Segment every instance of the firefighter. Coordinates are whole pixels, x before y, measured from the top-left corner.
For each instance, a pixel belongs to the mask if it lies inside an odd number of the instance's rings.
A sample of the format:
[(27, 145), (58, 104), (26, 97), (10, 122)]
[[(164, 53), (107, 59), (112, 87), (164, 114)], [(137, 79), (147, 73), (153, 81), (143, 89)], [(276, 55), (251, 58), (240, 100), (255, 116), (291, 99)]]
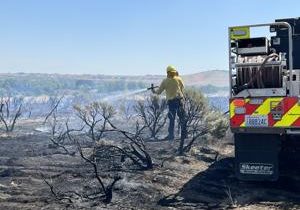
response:
[(183, 105), (183, 93), (184, 85), (182, 80), (178, 75), (178, 73), (175, 67), (171, 65), (167, 67), (167, 78), (164, 79), (157, 90), (152, 89), (152, 92), (156, 94), (161, 94), (164, 90), (166, 93), (166, 98), (169, 110), (168, 115), (169, 120), (168, 135), (165, 139), (170, 141), (174, 140), (174, 134), (175, 120), (176, 114), (178, 115), (181, 127), (181, 138), (186, 138), (186, 130), (185, 113)]

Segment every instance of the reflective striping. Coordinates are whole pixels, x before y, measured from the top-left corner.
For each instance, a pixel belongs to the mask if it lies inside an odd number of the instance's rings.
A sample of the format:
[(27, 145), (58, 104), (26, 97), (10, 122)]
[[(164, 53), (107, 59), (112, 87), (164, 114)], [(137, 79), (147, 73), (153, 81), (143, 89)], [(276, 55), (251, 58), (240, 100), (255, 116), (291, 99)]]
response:
[[(269, 115), (271, 111), (271, 103), (275, 103), (273, 105), (276, 107), (284, 99), (281, 97), (279, 98), (269, 98), (265, 99), (263, 103), (254, 111), (252, 115)], [(268, 120), (269, 126), (272, 126), (274, 123), (273, 118), (268, 116)], [(241, 125), (245, 126), (245, 122)]]
[[(230, 113), (230, 118), (233, 118), (235, 115), (235, 109), (234, 100), (236, 99), (233, 99), (230, 103), (230, 108), (229, 106), (230, 111), (229, 109)], [(244, 99), (245, 101), (245, 105), (246, 107), (247, 103), (249, 103), (250, 99)], [(242, 99), (237, 99), (240, 100)]]
[(234, 113), (234, 109), (235, 107), (233, 103), (231, 103), (230, 107), (230, 111), (232, 114), (232, 118), (231, 116), (230, 122), (231, 126), (235, 127), (239, 127), (244, 123), (245, 119), (245, 114), (247, 115), (251, 115), (257, 108), (259, 105), (254, 104), (250, 104), (250, 99), (245, 99), (245, 103), (246, 113), (244, 114), (236, 114)]
[(235, 109), (234, 111), (235, 107), (234, 102), (235, 99), (233, 99), (230, 104), (230, 124), (232, 127), (236, 127), (241, 123), (244, 121), (244, 115), (235, 114)]
[(230, 121), (231, 126), (235, 127), (239, 127), (244, 121), (245, 119), (245, 115), (241, 115), (243, 114), (239, 115), (235, 115)]
[(263, 104), (258, 107), (254, 112), (253, 115), (266, 115), (270, 113), (271, 109), (270, 106), (271, 108), (271, 102), (275, 102), (275, 106), (276, 106), (284, 99), (282, 98), (267, 98), (263, 103)]
[(281, 120), (274, 124), (274, 127), (282, 127), (291, 126), (300, 116), (300, 107), (297, 102), (296, 102), (292, 108), (290, 108), (290, 110), (284, 114), (284, 115)]
[[(253, 115), (253, 113), (262, 105), (257, 104), (253, 104), (247, 103), (246, 108), (246, 114), (244, 115)], [(240, 127), (245, 127), (245, 117), (243, 123), (240, 124)], [(247, 101), (250, 102), (250, 100)]]
[[(282, 119), (279, 121), (274, 121), (274, 123), (270, 126), (279, 127), (287, 127), (291, 125), (286, 121), (285, 120), (285, 114), (289, 111), (290, 111), (293, 106), (298, 102), (298, 99), (295, 97), (285, 97), (283, 101), (283, 104), (284, 110)], [(281, 125), (282, 126), (277, 126), (274, 124), (278, 123), (278, 125), (280, 121)]]
[(246, 127), (245, 122), (245, 118), (244, 121), (240, 126), (241, 127)]
[(286, 104), (288, 100), (288, 98), (284, 97), (286, 98), (283, 98), (281, 102), (276, 104), (277, 105), (273, 107), (273, 109), (272, 108), (271, 106), (270, 109), (271, 110), (268, 114), (268, 119), (269, 127), (273, 127), (273, 126), (277, 121), (278, 123), (278, 120), (274, 120), (272, 112), (272, 110), (277, 110), (280, 108), (282, 111), (282, 116), (285, 112), (285, 111), (283, 107), (284, 107), (284, 104)]
[[(284, 97), (281, 103), (278, 103), (276, 107), (273, 108), (275, 111), (280, 105), (283, 110), (282, 115), (283, 115), (297, 102), (294, 102), (294, 98), (286, 97)], [(269, 126), (272, 127), (273, 127), (276, 122), (278, 122), (278, 120), (274, 120), (273, 117), (272, 113), (271, 112), (268, 114)]]
[(293, 123), (291, 126), (295, 127), (299, 127), (300, 125), (300, 117), (294, 122)]
[[(246, 113), (244, 114), (235, 114), (234, 111), (235, 106), (232, 104), (233, 99), (230, 104), (230, 125), (233, 127), (245, 127), (245, 115), (267, 115), (268, 117), (269, 127), (300, 127), (300, 105), (298, 105), (298, 97), (275, 97), (273, 98), (266, 98), (261, 105), (254, 105), (249, 103), (250, 99), (245, 99), (246, 105), (245, 103)], [(277, 120), (273, 119), (272, 110), (276, 111), (278, 108), (282, 111), (282, 115), (283, 115), (281, 120)]]
[(234, 101), (231, 101), (230, 106), (230, 118), (232, 118), (233, 117), (235, 113), (234, 112), (234, 107), (235, 109), (233, 102)]
[(281, 120), (276, 122), (273, 126), (276, 127), (287, 127), (292, 125), (291, 120), (294, 120), (289, 117), (290, 116), (295, 112), (294, 106), (297, 105), (298, 101), (297, 98), (293, 97), (288, 97), (284, 99), (284, 111), (283, 116)]

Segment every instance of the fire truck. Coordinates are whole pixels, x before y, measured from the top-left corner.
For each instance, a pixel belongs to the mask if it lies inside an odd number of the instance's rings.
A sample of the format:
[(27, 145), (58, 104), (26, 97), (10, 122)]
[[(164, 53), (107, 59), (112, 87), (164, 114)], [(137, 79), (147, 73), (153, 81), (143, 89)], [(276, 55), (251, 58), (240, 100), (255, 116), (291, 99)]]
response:
[[(260, 24), (229, 27), (228, 31), (229, 41), (229, 78), (230, 84), (229, 103), (230, 127), (234, 137), (235, 147), (235, 172), (238, 179), (243, 180), (255, 180), (259, 181), (268, 180), (272, 181), (278, 179), (281, 171), (281, 166), (279, 160), (282, 156), (288, 156), (292, 157), (300, 152), (300, 55), (300, 18), (288, 18), (284, 19), (278, 19), (273, 23)], [(258, 35), (252, 38), (252, 31), (256, 31)], [(299, 162), (296, 162), (294, 167), (299, 167)]]

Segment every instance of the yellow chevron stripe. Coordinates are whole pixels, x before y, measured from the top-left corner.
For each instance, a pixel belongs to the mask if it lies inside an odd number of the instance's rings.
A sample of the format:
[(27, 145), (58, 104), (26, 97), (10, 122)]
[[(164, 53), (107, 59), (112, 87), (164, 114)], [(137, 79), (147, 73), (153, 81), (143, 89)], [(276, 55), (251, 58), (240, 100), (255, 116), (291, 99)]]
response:
[[(254, 111), (252, 115), (268, 115), (270, 113), (271, 109), (271, 102), (273, 102), (272, 106), (276, 106), (284, 99), (281, 97), (279, 98), (268, 98)], [(245, 127), (246, 125), (245, 126), (245, 121), (239, 126), (241, 127)]]
[(245, 127), (245, 121), (239, 126), (241, 127)]
[(300, 116), (300, 107), (297, 102), (282, 118), (281, 120), (275, 123), (274, 127), (282, 127), (291, 126)]
[(258, 107), (254, 112), (253, 115), (266, 115), (270, 113), (271, 109), (271, 102), (273, 102), (273, 105), (276, 106), (284, 99), (282, 98), (267, 98), (263, 103), (263, 104)]
[(233, 103), (233, 100), (230, 104), (230, 108), (229, 106), (230, 110), (229, 108), (230, 112), (230, 119), (234, 116), (235, 112), (234, 114), (234, 109), (235, 107)]

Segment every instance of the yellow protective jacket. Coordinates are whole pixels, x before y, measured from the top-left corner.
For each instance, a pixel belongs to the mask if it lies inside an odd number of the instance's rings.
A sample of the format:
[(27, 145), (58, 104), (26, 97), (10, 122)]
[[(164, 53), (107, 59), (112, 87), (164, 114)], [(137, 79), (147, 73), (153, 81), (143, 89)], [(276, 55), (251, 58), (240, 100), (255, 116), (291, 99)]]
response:
[(163, 80), (159, 87), (159, 88), (156, 92), (157, 94), (161, 94), (164, 91), (166, 91), (166, 99), (169, 100), (173, 99), (176, 97), (183, 97), (183, 93), (184, 85), (182, 79), (178, 76), (176, 76), (172, 78), (167, 78)]

